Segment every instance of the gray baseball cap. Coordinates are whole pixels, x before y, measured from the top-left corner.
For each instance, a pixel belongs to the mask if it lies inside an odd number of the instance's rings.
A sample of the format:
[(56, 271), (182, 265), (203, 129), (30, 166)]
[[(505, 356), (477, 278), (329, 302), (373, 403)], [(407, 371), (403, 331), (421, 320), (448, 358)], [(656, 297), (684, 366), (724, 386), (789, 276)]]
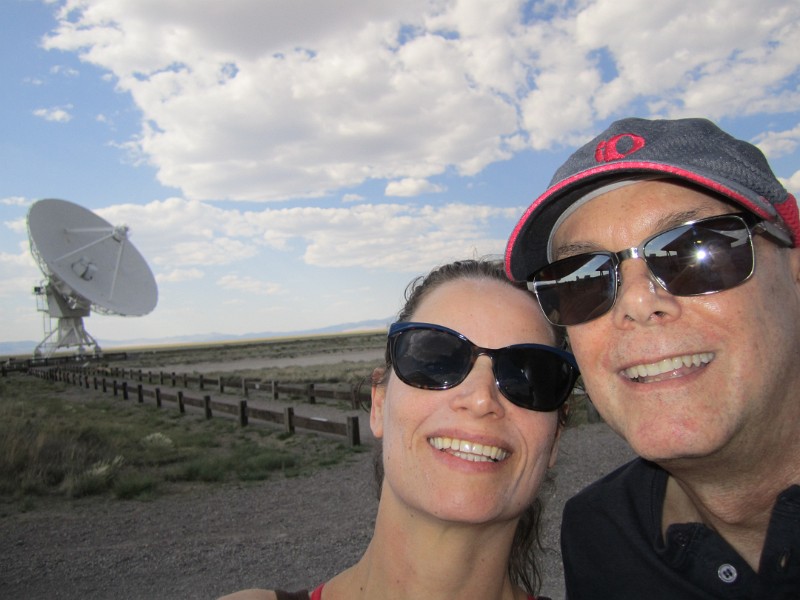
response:
[(592, 192), (615, 181), (661, 178), (682, 180), (710, 190), (788, 231), (795, 247), (800, 239), (800, 218), (796, 200), (777, 180), (762, 152), (751, 143), (734, 138), (707, 119), (652, 120), (628, 118), (612, 123), (608, 129), (576, 151), (556, 172), (546, 191), (533, 202), (516, 225), (509, 239), (505, 254), (505, 271), (510, 278), (518, 281), (525, 280), (536, 270), (548, 263), (548, 246), (553, 231), (577, 201), (593, 197)]

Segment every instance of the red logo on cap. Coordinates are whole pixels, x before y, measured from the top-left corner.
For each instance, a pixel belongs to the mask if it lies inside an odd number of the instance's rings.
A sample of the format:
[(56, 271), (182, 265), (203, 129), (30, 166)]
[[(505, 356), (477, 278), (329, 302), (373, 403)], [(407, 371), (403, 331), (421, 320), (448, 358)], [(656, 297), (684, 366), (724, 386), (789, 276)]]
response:
[(595, 151), (595, 160), (598, 162), (607, 162), (624, 158), (633, 153), (639, 150), (645, 146), (645, 142), (644, 138), (634, 134), (625, 133), (614, 136), (608, 140), (601, 141), (598, 145)]

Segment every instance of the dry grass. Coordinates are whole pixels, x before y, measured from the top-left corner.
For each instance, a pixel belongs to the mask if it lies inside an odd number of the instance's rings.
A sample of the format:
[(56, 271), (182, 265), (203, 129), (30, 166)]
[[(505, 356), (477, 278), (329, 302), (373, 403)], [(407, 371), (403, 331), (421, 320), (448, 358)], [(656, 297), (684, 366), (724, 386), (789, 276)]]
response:
[(37, 496), (77, 497), (102, 494), (120, 498), (146, 497), (167, 491), (182, 483), (264, 480), (276, 473), (289, 476), (339, 462), (356, 450), (331, 439), (305, 434), (288, 435), (274, 428), (254, 426), (242, 428), (231, 420), (219, 419), (208, 421), (197, 415), (172, 413), (152, 406), (124, 403), (107, 399), (95, 392), (16, 373), (0, 380), (0, 497), (28, 507)]

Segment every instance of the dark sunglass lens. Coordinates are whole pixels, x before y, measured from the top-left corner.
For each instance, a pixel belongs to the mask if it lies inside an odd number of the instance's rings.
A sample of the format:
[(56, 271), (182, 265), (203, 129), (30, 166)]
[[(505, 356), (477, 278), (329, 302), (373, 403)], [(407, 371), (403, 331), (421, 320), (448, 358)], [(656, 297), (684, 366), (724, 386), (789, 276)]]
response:
[(394, 339), (392, 357), (394, 362), (393, 366), (398, 377), (407, 384), (424, 389), (445, 389), (459, 384), (468, 373), (471, 360), (471, 349), (467, 343), (454, 335), (441, 331), (429, 329), (410, 329), (402, 332)]
[(652, 273), (662, 281), (666, 290), (677, 296), (690, 296), (721, 291), (738, 285), (749, 277), (753, 269), (753, 253), (751, 240), (745, 224), (739, 218), (726, 216), (668, 230), (654, 237), (644, 245), (644, 256)]
[(604, 253), (587, 253), (560, 260), (548, 265), (537, 272), (534, 277), (535, 292), (545, 314), (552, 323), (560, 325), (572, 325), (579, 324), (597, 317), (608, 311), (614, 303), (616, 280), (615, 264), (610, 254)]
[(524, 408), (540, 411), (554, 411), (567, 399), (575, 380), (575, 374), (571, 366), (557, 354), (543, 349), (510, 347), (499, 351), (495, 359), (495, 373), (502, 393), (513, 403)]

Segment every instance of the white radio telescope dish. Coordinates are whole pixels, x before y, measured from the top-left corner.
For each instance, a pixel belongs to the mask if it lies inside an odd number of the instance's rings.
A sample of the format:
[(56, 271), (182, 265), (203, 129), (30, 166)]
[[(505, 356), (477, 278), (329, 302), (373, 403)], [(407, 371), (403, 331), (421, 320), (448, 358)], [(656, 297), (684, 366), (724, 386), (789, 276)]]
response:
[[(45, 337), (33, 352), (36, 356), (49, 356), (59, 349), (77, 345), (80, 355), (92, 347), (96, 355), (100, 353), (99, 344), (84, 330), (83, 319), (93, 310), (100, 313), (126, 316), (139, 316), (147, 314), (156, 307), (158, 296), (156, 281), (145, 260), (128, 239), (128, 227), (112, 225), (86, 208), (64, 200), (44, 199), (34, 203), (28, 212), (27, 223), (31, 251), (45, 277), (41, 285), (33, 289), (41, 300), (39, 309), (46, 314)], [(52, 329), (52, 319), (58, 319), (58, 328)]]

